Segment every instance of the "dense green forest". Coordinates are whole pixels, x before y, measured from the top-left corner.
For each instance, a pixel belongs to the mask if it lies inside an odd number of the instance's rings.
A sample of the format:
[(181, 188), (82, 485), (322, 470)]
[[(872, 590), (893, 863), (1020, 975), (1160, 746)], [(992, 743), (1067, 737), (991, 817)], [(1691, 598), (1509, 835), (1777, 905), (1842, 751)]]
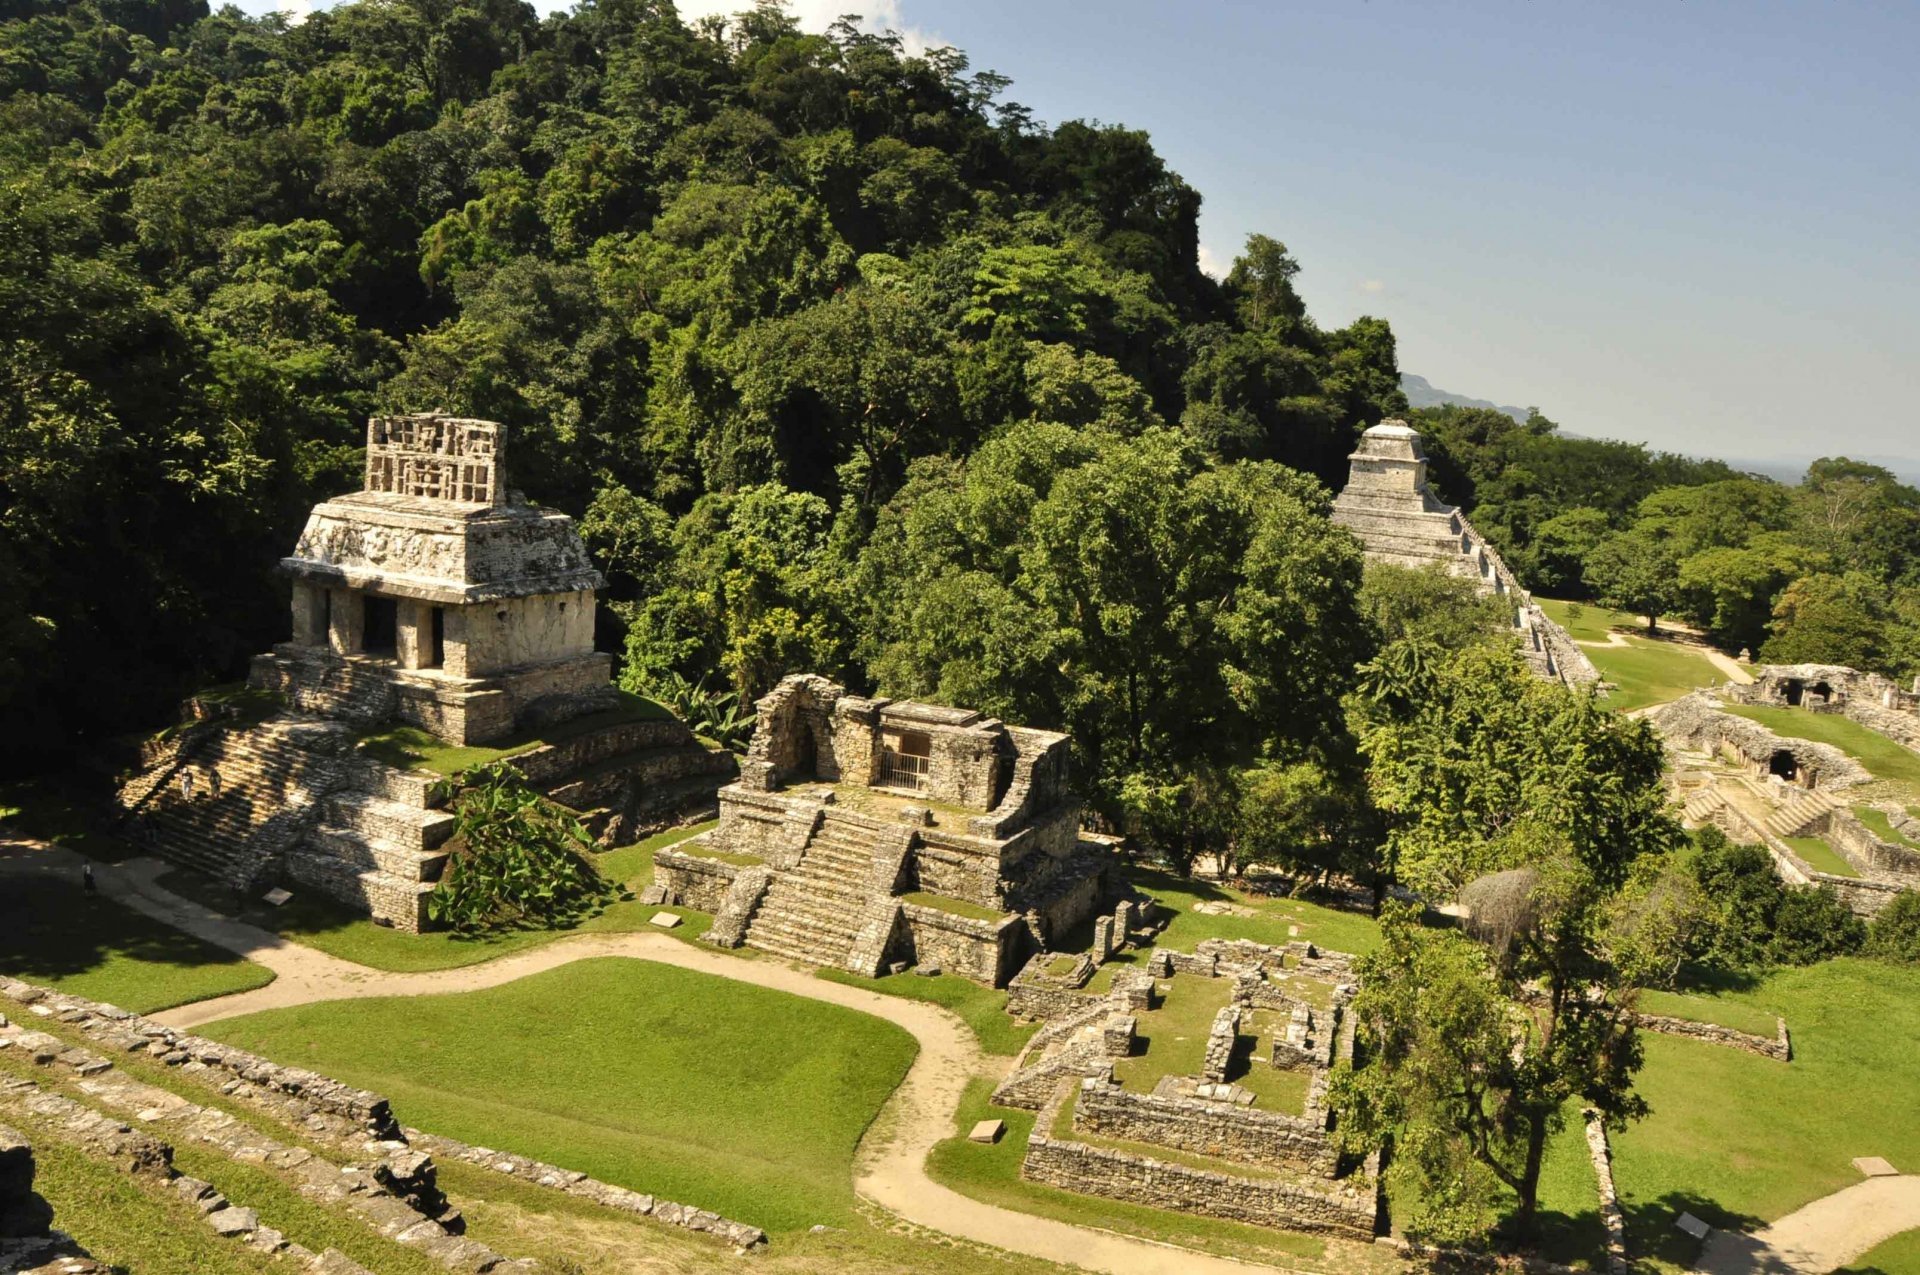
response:
[(1435, 484), (1447, 498), (1462, 504), (1528, 586), (1552, 597), (1595, 598), (1640, 614), (1678, 616), (1732, 653), (1744, 649), (1766, 662), (1833, 662), (1910, 678), (1920, 675), (1920, 493), (1883, 468), (1836, 457), (1817, 461), (1797, 486), (1734, 471), (1722, 462), (1693, 460), (1625, 443), (1567, 437), (1537, 413), (1525, 425), (1487, 409), (1440, 407), (1411, 414), (1426, 438)]
[[(808, 35), (777, 5), (687, 25), (664, 0), (595, 0), (544, 18), (510, 0), (361, 0), (292, 24), (183, 0), (0, 0), (0, 590), (0, 695), (10, 762), (58, 759), (64, 746), (162, 723), (182, 691), (239, 673), (287, 624), (273, 569), (315, 499), (355, 486), (364, 417), (375, 411), (445, 409), (508, 423), (514, 486), (576, 516), (609, 577), (601, 638), (637, 691), (690, 684), (751, 699), (790, 669), (818, 669), (864, 689), (937, 697), (1073, 731), (1097, 810), (1191, 846), (1256, 793), (1314, 811), (1324, 838), (1355, 817), (1327, 794), (1354, 788), (1361, 751), (1342, 698), (1381, 680), (1383, 648), (1437, 637), (1409, 583), (1362, 584), (1358, 547), (1324, 518), (1357, 431), (1404, 409), (1391, 329), (1374, 318), (1329, 331), (1306, 314), (1284, 245), (1256, 235), (1220, 281), (1197, 269), (1198, 194), (1168, 169), (1141, 131), (1075, 120), (1047, 128), (951, 48), (910, 57), (896, 38), (842, 25)], [(1718, 466), (1557, 435), (1550, 424), (1445, 408), (1424, 414), (1438, 478), (1543, 590), (1597, 594), (1696, 617), (1727, 641), (1903, 669), (1915, 656), (1894, 616), (1914, 614), (1916, 494), (1862, 467), (1836, 464), (1805, 489), (1770, 488)], [(1659, 598), (1622, 584), (1653, 558)]]
[[(1256, 238), (1224, 283), (1196, 269), (1198, 194), (1168, 170), (1141, 132), (1074, 121), (1045, 129), (952, 49), (909, 58), (892, 36), (802, 33), (777, 6), (688, 27), (667, 4), (609, 0), (538, 20), (526, 4), (389, 0), (340, 6), (294, 26), (189, 2), (10, 0), (0, 7), (0, 420), (0, 588), (23, 602), (0, 620), (0, 691), (17, 749), (162, 719), (181, 689), (235, 673), (285, 626), (271, 570), (315, 498), (353, 486), (363, 419), (374, 410), (450, 409), (508, 423), (515, 485), (579, 516), (611, 577), (606, 643), (626, 646), (636, 682), (672, 671), (755, 695), (793, 667), (988, 702), (993, 709), (1083, 727), (1092, 754), (1140, 755), (1220, 714), (1242, 717), (1231, 746), (1296, 716), (1290, 691), (1252, 686), (1292, 653), (1259, 642), (1263, 597), (1297, 564), (1350, 587), (1313, 591), (1296, 637), (1319, 684), (1298, 696), (1324, 715), (1349, 668), (1356, 555), (1319, 520), (1325, 493), (1357, 429), (1401, 407), (1391, 332), (1376, 320), (1324, 332), (1304, 314), (1284, 247)], [(1219, 661), (1232, 657), (1250, 686), (1229, 693)]]

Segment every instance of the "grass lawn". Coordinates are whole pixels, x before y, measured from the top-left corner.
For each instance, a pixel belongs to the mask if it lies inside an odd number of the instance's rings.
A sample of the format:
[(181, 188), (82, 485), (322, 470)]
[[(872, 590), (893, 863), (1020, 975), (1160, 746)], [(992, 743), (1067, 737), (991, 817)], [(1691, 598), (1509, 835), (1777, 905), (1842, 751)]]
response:
[(1728, 677), (1696, 647), (1630, 636), (1627, 647), (1581, 647), (1603, 677), (1616, 688), (1605, 697), (1607, 706), (1623, 712), (1677, 700), (1694, 690), (1723, 683)]
[(335, 956), (378, 969), (397, 972), (429, 971), (477, 964), (548, 943), (567, 933), (628, 932), (650, 929), (647, 918), (662, 910), (682, 915), (684, 924), (666, 933), (691, 941), (711, 924), (711, 916), (688, 909), (640, 905), (635, 896), (651, 881), (653, 853), (713, 826), (707, 823), (663, 832), (634, 845), (597, 854), (593, 861), (603, 876), (624, 887), (629, 895), (568, 930), (527, 930), (471, 939), (446, 932), (413, 935), (378, 925), (313, 892), (300, 891), (290, 903), (278, 908), (240, 897), (221, 884), (191, 870), (175, 869), (162, 876), (161, 885), (211, 907)]
[(519, 734), (492, 746), (459, 746), (446, 743), (416, 726), (395, 726), (361, 735), (358, 750), (380, 761), (404, 769), (422, 769), (449, 776), (548, 744), (562, 742), (612, 725), (671, 717), (670, 711), (646, 697), (620, 691), (620, 706), (572, 719), (536, 731)]
[(1616, 1177), (1630, 1225), (1629, 1249), (1677, 1267), (1691, 1264), (1697, 1245), (1672, 1228), (1679, 1211), (1689, 1210), (1716, 1226), (1752, 1227), (1861, 1180), (1852, 1158), (1878, 1154), (1903, 1167), (1920, 1166), (1920, 1123), (1897, 1115), (1920, 1107), (1920, 1054), (1911, 1045), (1920, 1034), (1920, 969), (1846, 957), (1811, 967), (1779, 971), (1754, 987), (1711, 998), (1784, 1016), (1794, 1035), (1794, 1060), (1788, 1065), (1730, 1048), (1650, 1033), (1643, 1036), (1646, 1063), (1636, 1083), (1652, 1114), (1615, 1137)]
[(1920, 1275), (1920, 1230), (1911, 1230), (1887, 1240), (1855, 1259), (1834, 1275)]
[(872, 979), (834, 968), (820, 968), (815, 975), (825, 980), (905, 998), (935, 1003), (953, 1011), (970, 1026), (985, 1053), (1002, 1056), (1016, 1056), (1041, 1024), (1016, 1022), (1006, 1014), (1007, 991), (992, 989), (953, 974), (925, 977), (912, 973)]
[(143, 1013), (263, 986), (275, 977), (268, 969), (99, 896), (85, 897), (77, 881), (13, 871), (0, 876), (0, 973)]
[(404, 1121), (476, 1144), (505, 1148), (783, 1233), (822, 1223), (843, 1226), (853, 1215), (852, 1156), (859, 1137), (907, 1070), (917, 1048), (908, 1033), (869, 1016), (735, 982), (643, 961), (609, 958), (580, 962), (485, 991), (439, 996), (334, 1002), (259, 1014), (214, 1024), (208, 1035), (387, 1094)]
[[(1198, 941), (1209, 938), (1242, 939), (1276, 945), (1303, 939), (1330, 950), (1359, 955), (1373, 950), (1379, 943), (1378, 923), (1365, 913), (1339, 910), (1303, 900), (1261, 897), (1227, 886), (1183, 877), (1142, 865), (1129, 865), (1126, 870), (1134, 886), (1154, 897), (1174, 915), (1155, 945), (1189, 952)], [(1215, 915), (1193, 911), (1193, 905), (1200, 902), (1223, 902), (1252, 909), (1255, 915)]]
[[(1178, 1214), (1034, 1184), (1020, 1178), (1019, 1169), (1036, 1113), (990, 1105), (991, 1080), (972, 1081), (955, 1117), (956, 1136), (936, 1145), (928, 1160), (928, 1172), (941, 1183), (976, 1199), (1063, 1221), (1106, 1229), (1216, 1254), (1300, 1270), (1355, 1272), (1383, 1272), (1398, 1267), (1395, 1258), (1368, 1245), (1351, 1244), (1271, 1229)], [(1005, 1119), (1008, 1130), (997, 1144), (975, 1144), (963, 1136), (976, 1120)]]
[(1697, 1022), (1713, 1024), (1771, 1039), (1776, 1035), (1777, 1025), (1774, 1014), (1755, 1006), (1716, 997), (1699, 996), (1655, 990), (1647, 990), (1640, 993), (1638, 1006), (1642, 1011)]
[(0, 839), (9, 834), (29, 839), (53, 842), (103, 862), (117, 862), (143, 853), (138, 847), (114, 834), (106, 812), (107, 793), (90, 794), (66, 785), (39, 780), (21, 780), (0, 784)]
[(1848, 718), (1832, 714), (1815, 714), (1802, 709), (1771, 706), (1729, 705), (1727, 711), (1757, 721), (1779, 735), (1824, 743), (1838, 748), (1855, 758), (1878, 778), (1903, 784), (1916, 794), (1920, 794), (1920, 755)]
[(1818, 871), (1842, 877), (1858, 877), (1858, 871), (1822, 838), (1815, 836), (1782, 837), (1782, 839), (1803, 860), (1811, 867)]
[(1136, 1012), (1136, 1033), (1132, 1055), (1114, 1062), (1114, 1075), (1129, 1091), (1149, 1094), (1161, 1077), (1196, 1075), (1202, 1071), (1210, 1029), (1218, 1011), (1228, 1004), (1234, 983), (1226, 978), (1176, 977), (1162, 986), (1168, 988), (1158, 1008)]
[(1607, 641), (1609, 632), (1616, 628), (1637, 633), (1646, 633), (1646, 620), (1644, 616), (1616, 610), (1589, 602), (1583, 603), (1548, 599), (1535, 595), (1533, 599), (1551, 619), (1578, 641)]
[(1893, 827), (1887, 813), (1871, 806), (1855, 806), (1852, 813), (1878, 837), (1893, 844), (1919, 850), (1920, 845)]

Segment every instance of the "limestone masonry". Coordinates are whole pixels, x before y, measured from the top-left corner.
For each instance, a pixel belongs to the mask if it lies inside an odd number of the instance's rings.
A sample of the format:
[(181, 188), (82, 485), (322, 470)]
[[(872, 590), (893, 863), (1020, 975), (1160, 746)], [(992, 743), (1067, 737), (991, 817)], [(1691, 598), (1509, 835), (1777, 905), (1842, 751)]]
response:
[[(1756, 667), (1753, 682), (1700, 691), (1657, 709), (1650, 718), (1672, 754), (1671, 779), (1688, 825), (1715, 824), (1734, 841), (1766, 847), (1784, 880), (1829, 886), (1856, 914), (1873, 916), (1901, 891), (1920, 887), (1920, 824), (1905, 800), (1847, 752), (1827, 744), (1774, 732), (1759, 722), (1726, 710), (1728, 705), (1755, 705), (1825, 716), (1842, 715), (1903, 747), (1920, 752), (1920, 696), (1883, 677), (1829, 664)], [(1804, 837), (1822, 840), (1842, 862), (1818, 867), (1803, 856)], [(1891, 837), (1875, 830), (1857, 812), (1878, 813)]]
[(999, 986), (1009, 980), (1024, 955), (1085, 921), (1119, 895), (1112, 841), (1080, 831), (1080, 803), (1070, 789), (1070, 741), (1062, 734), (1007, 725), (970, 710), (853, 695), (821, 676), (790, 675), (758, 703), (757, 727), (739, 781), (719, 792), (720, 822), (715, 829), (656, 857), (656, 881), (673, 900), (716, 914), (706, 940), (727, 947), (746, 945), (871, 976), (907, 962)]
[(1428, 486), (1425, 457), (1419, 434), (1402, 421), (1389, 420), (1367, 430), (1352, 455), (1349, 482), (1333, 503), (1332, 521), (1359, 536), (1369, 559), (1414, 568), (1438, 563), (1452, 574), (1475, 579), (1481, 592), (1503, 598), (1513, 607), (1515, 629), (1529, 664), (1539, 674), (1574, 686), (1599, 681), (1598, 672), (1570, 636), (1543, 613), (1513, 576), (1492, 546), (1471, 526), (1458, 508), (1441, 503)]
[(283, 569), (292, 582), (291, 640), (254, 659), (249, 684), (286, 708), (257, 724), (231, 721), (218, 706), (190, 702), (191, 721), (148, 749), (143, 769), (119, 796), (156, 852), (253, 893), (276, 883), (324, 894), (404, 930), (425, 925), (425, 902), (445, 866), (454, 818), (441, 808), (449, 788), (440, 775), (386, 765), (356, 747), (363, 736), (397, 724), (414, 725), (453, 745), (513, 745), (513, 763), (536, 787), (581, 812), (606, 842), (620, 843), (690, 810), (705, 809), (735, 768), (730, 754), (698, 743), (682, 722), (624, 701), (609, 682), (611, 656), (593, 650), (595, 592), (602, 584), (570, 517), (513, 500), (504, 485), (505, 434), (499, 424), (428, 414), (369, 421), (365, 489), (318, 504)]

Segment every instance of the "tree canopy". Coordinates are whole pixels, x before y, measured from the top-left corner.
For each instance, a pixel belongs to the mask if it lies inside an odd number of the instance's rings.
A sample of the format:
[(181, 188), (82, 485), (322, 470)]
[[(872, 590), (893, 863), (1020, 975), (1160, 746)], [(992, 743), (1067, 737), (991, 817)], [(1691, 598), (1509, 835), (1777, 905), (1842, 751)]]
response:
[[(516, 0), (360, 0), (290, 23), (190, 1), (39, 0), (0, 8), (0, 583), (24, 603), (0, 619), (0, 701), (23, 726), (4, 746), (19, 750), (157, 721), (184, 688), (237, 673), (285, 624), (271, 572), (313, 501), (352, 486), (363, 419), (374, 410), (446, 410), (507, 423), (516, 485), (534, 500), (581, 516), (611, 575), (605, 637), (629, 650), (628, 678), (724, 679), (744, 699), (789, 669), (815, 666), (863, 685), (930, 690), (1088, 732), (1103, 775), (1259, 751), (1298, 707), (1291, 747), (1332, 714), (1358, 631), (1336, 595), (1357, 570), (1350, 545), (1324, 527), (1324, 497), (1359, 429), (1403, 408), (1391, 330), (1375, 318), (1327, 331), (1305, 313), (1285, 244), (1259, 235), (1220, 282), (1198, 269), (1198, 196), (1133, 128), (1072, 120), (1047, 128), (955, 49), (919, 52), (845, 22), (813, 35), (776, 3), (688, 24), (663, 0), (597, 0), (543, 17)], [(969, 491), (997, 517), (936, 545), (914, 512)], [(950, 669), (908, 671), (946, 629), (958, 639)], [(1085, 500), (1099, 536), (1076, 544)]]

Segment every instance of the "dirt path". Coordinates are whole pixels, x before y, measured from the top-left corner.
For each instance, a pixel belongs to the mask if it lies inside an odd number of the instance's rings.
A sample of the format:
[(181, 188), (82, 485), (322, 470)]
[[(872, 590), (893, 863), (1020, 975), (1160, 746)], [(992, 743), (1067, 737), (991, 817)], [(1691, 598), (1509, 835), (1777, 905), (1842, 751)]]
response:
[(1716, 1275), (1826, 1275), (1894, 1235), (1920, 1227), (1920, 1175), (1873, 1177), (1811, 1203), (1752, 1234), (1716, 1230), (1709, 1239), (1694, 1270)]
[[(265, 987), (199, 1002), (150, 1016), (182, 1030), (257, 1011), (340, 999), (453, 993), (486, 989), (582, 960), (609, 956), (642, 959), (822, 1001), (880, 1017), (910, 1032), (919, 1044), (918, 1055), (857, 1152), (855, 1187), (859, 1194), (918, 1225), (1002, 1249), (1111, 1275), (1232, 1275), (1272, 1269), (1047, 1219), (973, 1200), (931, 1180), (923, 1165), (934, 1143), (953, 1135), (952, 1118), (970, 1078), (1003, 1074), (1010, 1060), (987, 1058), (962, 1020), (939, 1006), (821, 980), (809, 972), (771, 959), (743, 960), (657, 933), (578, 935), (479, 965), (433, 972), (391, 973), (345, 961), (212, 911), (159, 887), (155, 880), (168, 866), (152, 858), (95, 866), (102, 892), (128, 906), (270, 968), (277, 978)], [(78, 878), (79, 855), (47, 845), (33, 855), (43, 867)]]

